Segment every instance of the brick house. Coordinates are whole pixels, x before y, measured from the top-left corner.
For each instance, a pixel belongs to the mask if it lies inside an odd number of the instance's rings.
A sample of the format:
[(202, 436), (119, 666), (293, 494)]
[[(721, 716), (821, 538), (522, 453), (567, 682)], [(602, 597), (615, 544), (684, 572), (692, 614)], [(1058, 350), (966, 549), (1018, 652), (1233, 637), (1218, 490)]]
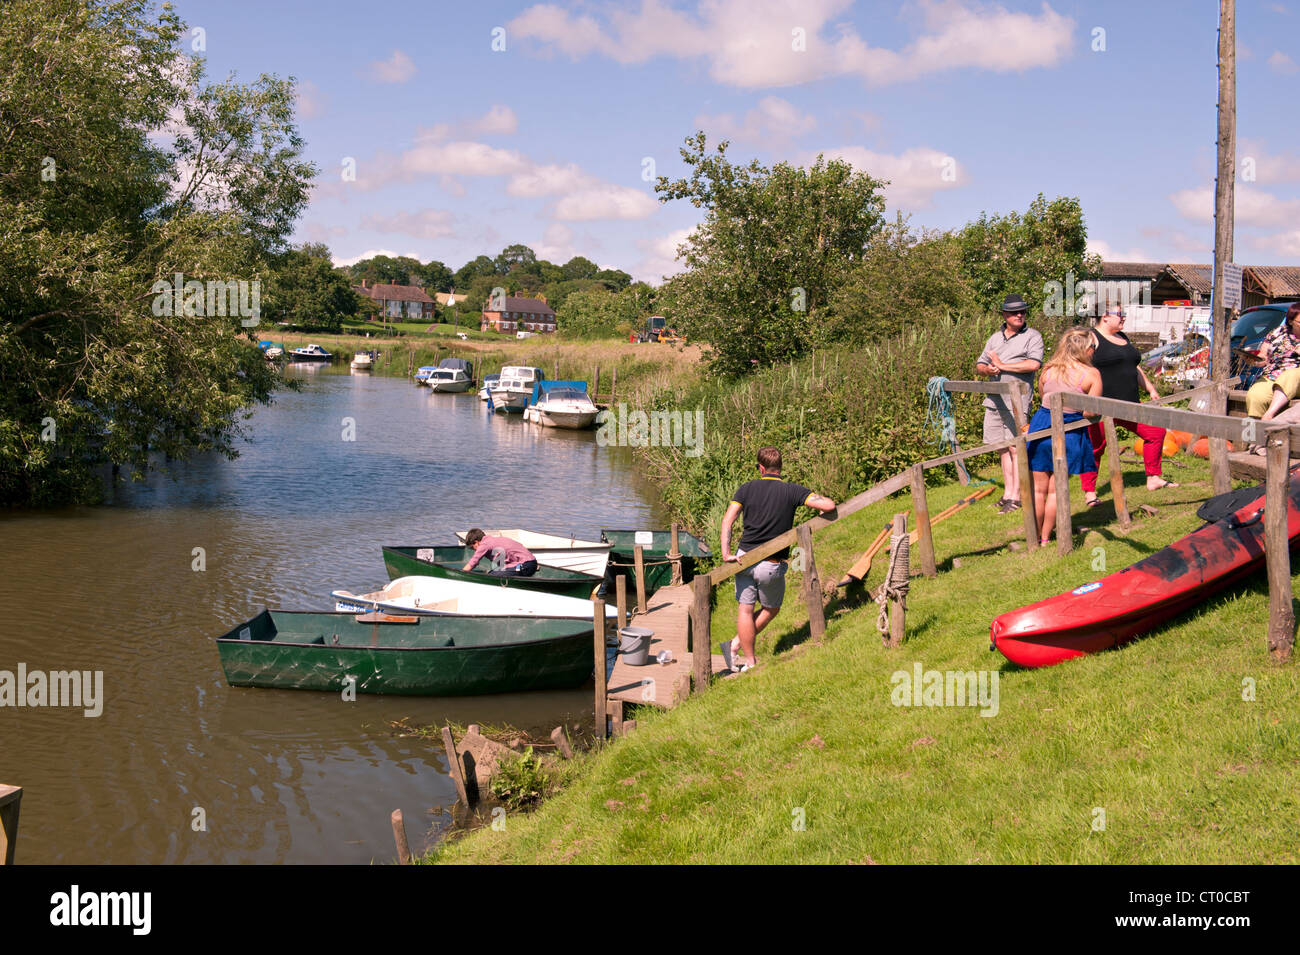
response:
[(543, 298), (539, 299), (508, 296), (501, 300), (488, 300), (482, 313), (481, 331), (493, 330), (504, 333), (513, 333), (517, 331), (554, 332), (556, 328), (556, 314)]
[(381, 314), (388, 319), (410, 318), (416, 320), (432, 320), (434, 313), (434, 301), (419, 286), (383, 284), (368, 286), (364, 279), (362, 285), (353, 287), (354, 291), (375, 301), (380, 307)]

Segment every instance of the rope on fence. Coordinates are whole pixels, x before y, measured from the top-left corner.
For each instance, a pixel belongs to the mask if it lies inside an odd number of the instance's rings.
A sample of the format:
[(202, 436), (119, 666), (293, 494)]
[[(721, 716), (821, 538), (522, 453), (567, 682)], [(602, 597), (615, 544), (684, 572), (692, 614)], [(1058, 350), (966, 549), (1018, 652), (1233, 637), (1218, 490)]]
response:
[(910, 587), (909, 556), (910, 546), (909, 535), (904, 527), (903, 534), (891, 533), (890, 542), (890, 561), (884, 581), (877, 592), (876, 599), (879, 609), (877, 628), (887, 642), (890, 632), (888, 604), (891, 599), (899, 599), (906, 610), (906, 597)]

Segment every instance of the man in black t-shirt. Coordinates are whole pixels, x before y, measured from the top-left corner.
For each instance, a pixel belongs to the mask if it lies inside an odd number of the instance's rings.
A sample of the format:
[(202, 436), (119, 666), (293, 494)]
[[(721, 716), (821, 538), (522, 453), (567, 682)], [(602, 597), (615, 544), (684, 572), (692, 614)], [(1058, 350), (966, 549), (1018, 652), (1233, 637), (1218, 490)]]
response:
[[(757, 456), (760, 478), (743, 484), (736, 492), (723, 518), (721, 530), (721, 547), (724, 562), (736, 562), (746, 552), (791, 530), (797, 507), (807, 506), (824, 513), (835, 511), (836, 503), (802, 486), (780, 480), (782, 461), (779, 449), (769, 446), (760, 449)], [(784, 580), (789, 552), (788, 547), (773, 554), (767, 559), (735, 575), (736, 597), (739, 605), (736, 640), (723, 645), (723, 654), (730, 669), (734, 653), (738, 650), (744, 654), (744, 664), (738, 669), (742, 672), (756, 665), (755, 637), (778, 614), (784, 595)], [(731, 553), (731, 530), (736, 517), (743, 514), (743, 532), (735, 555)]]

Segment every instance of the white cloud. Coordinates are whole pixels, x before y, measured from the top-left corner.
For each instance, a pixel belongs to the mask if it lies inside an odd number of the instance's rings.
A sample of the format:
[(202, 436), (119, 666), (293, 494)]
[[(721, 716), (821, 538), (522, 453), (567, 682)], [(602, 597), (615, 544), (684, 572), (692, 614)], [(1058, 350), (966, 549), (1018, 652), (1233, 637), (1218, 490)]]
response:
[(677, 249), (688, 237), (694, 231), (693, 227), (679, 229), (657, 238), (636, 240), (636, 245), (643, 255), (641, 261), (634, 266), (633, 273), (638, 279), (657, 285), (664, 277), (671, 276), (684, 270), (684, 263), (677, 259)]
[(1266, 61), (1268, 66), (1273, 72), (1284, 75), (1290, 75), (1294, 74), (1300, 70), (1300, 66), (1288, 55), (1280, 51), (1274, 51)]
[(1146, 251), (1139, 248), (1131, 248), (1125, 251), (1117, 250), (1107, 242), (1099, 238), (1090, 237), (1087, 241), (1087, 254), (1100, 256), (1106, 262), (1142, 262), (1151, 261)]
[(391, 56), (386, 60), (375, 61), (369, 64), (371, 78), (380, 83), (397, 84), (404, 83), (413, 78), (416, 73), (416, 68), (410, 56), (400, 50), (394, 50)]
[(557, 263), (567, 262), (578, 254), (574, 244), (574, 234), (571, 228), (565, 225), (557, 223), (548, 227), (545, 231), (541, 241), (531, 246), (539, 259)]
[(600, 182), (575, 164), (571, 163), (562, 166), (553, 164), (533, 166), (511, 177), (506, 188), (507, 195), (532, 198), (571, 192)]
[(756, 107), (750, 109), (739, 119), (732, 114), (700, 115), (695, 118), (693, 126), (712, 134), (712, 138), (771, 145), (788, 142), (812, 131), (817, 125), (815, 118), (805, 113), (788, 101), (779, 97), (769, 96), (760, 100)]
[(337, 225), (332, 226), (317, 222), (305, 223), (301, 228), (301, 233), (305, 241), (327, 243), (331, 239), (344, 235), (348, 232), (345, 227)]
[(426, 239), (442, 238), (455, 234), (454, 222), (456, 217), (447, 210), (424, 209), (416, 212), (403, 211), (388, 215), (374, 213), (364, 216), (361, 221), (361, 227), (380, 232), (401, 234)]
[(659, 207), (659, 201), (642, 190), (605, 183), (580, 189), (565, 195), (556, 202), (554, 212), (556, 219), (571, 221), (584, 221), (613, 219), (632, 220), (645, 218), (653, 214)]
[(314, 83), (308, 80), (303, 80), (296, 83), (295, 94), (296, 111), (299, 118), (304, 119), (313, 119), (323, 115), (326, 99), (319, 87)]
[(1293, 230), (1264, 235), (1252, 236), (1246, 240), (1249, 246), (1260, 251), (1265, 264), (1275, 263), (1284, 258), (1300, 259), (1300, 229)]
[(341, 258), (337, 256), (332, 257), (333, 265), (338, 268), (352, 265), (360, 261), (382, 255), (395, 258), (402, 257), (421, 258), (416, 251), (399, 252), (382, 248), (380, 249), (370, 249), (352, 257)]
[(503, 134), (512, 134), (517, 131), (518, 123), (517, 117), (513, 110), (506, 106), (498, 104), (494, 104), (485, 115), (470, 125), (470, 131), (476, 133), (484, 135)]
[[(1293, 224), (1300, 216), (1300, 200), (1281, 199), (1260, 189), (1237, 183), (1234, 192), (1234, 225), (1241, 226), (1278, 227)], [(1208, 223), (1213, 222), (1214, 204), (1214, 188), (1212, 185), (1181, 190), (1170, 195), (1169, 200), (1183, 217), (1193, 221)]]
[(1300, 155), (1283, 153), (1279, 154), (1271, 154), (1262, 140), (1252, 139), (1243, 139), (1238, 141), (1238, 178), (1244, 178), (1249, 172), (1254, 175), (1254, 182), (1260, 185), (1270, 185), (1284, 183), (1300, 183)]
[(536, 41), (545, 49), (576, 59), (595, 54), (626, 64), (644, 63), (656, 57), (706, 60), (713, 79), (742, 89), (792, 85), (832, 76), (856, 76), (872, 85), (886, 85), (967, 67), (1006, 73), (1057, 65), (1069, 55), (1075, 23), (1044, 3), (1038, 14), (1012, 12), (999, 5), (968, 0), (919, 0), (910, 8), (920, 11), (921, 33), (899, 51), (870, 47), (850, 24), (831, 22), (848, 8), (852, 0), (701, 0), (697, 17), (674, 9), (659, 0), (642, 0), (639, 10), (631, 11), (606, 6), (604, 23), (587, 14), (574, 14), (552, 4), (536, 4), (508, 23), (510, 34)]
[[(929, 208), (936, 193), (966, 184), (960, 167), (954, 158), (940, 151), (927, 147), (910, 148), (897, 155), (876, 152), (857, 145), (823, 150), (827, 159), (837, 158), (847, 161), (856, 169), (867, 173), (875, 178), (889, 180), (889, 185), (885, 187), (885, 196), (890, 209), (908, 210)], [(814, 154), (804, 155), (801, 162), (806, 165), (816, 159)]]

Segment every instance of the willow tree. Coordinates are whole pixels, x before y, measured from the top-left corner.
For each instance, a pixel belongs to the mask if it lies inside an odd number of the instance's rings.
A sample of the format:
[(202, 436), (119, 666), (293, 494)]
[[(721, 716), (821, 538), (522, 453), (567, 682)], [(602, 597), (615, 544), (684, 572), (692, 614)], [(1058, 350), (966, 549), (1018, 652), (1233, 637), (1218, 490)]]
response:
[(705, 219), (679, 250), (688, 270), (665, 285), (666, 312), (689, 338), (709, 344), (716, 369), (732, 374), (797, 357), (824, 340), (824, 311), (831, 296), (883, 223), (883, 182), (841, 160), (818, 159), (807, 168), (780, 163), (768, 169), (755, 160), (742, 167), (727, 160), (725, 140), (709, 153), (704, 132), (688, 138), (680, 153), (691, 171), (689, 177), (672, 181), (660, 176), (655, 189), (663, 202), (684, 198), (705, 211)]
[(202, 60), (191, 55), (197, 40), (169, 7), (136, 0), (8, 0), (0, 21), (0, 302), (0, 503), (25, 504), (95, 499), (100, 487), (100, 466), (115, 463), (140, 476), (152, 461), (211, 449), (233, 455), (244, 410), (269, 397), (277, 379), (255, 347), (258, 293), (271, 256), (280, 252), (303, 206), (315, 169), (301, 160), (302, 143), (294, 126), (292, 82), (265, 75), (250, 84), (206, 82)]

